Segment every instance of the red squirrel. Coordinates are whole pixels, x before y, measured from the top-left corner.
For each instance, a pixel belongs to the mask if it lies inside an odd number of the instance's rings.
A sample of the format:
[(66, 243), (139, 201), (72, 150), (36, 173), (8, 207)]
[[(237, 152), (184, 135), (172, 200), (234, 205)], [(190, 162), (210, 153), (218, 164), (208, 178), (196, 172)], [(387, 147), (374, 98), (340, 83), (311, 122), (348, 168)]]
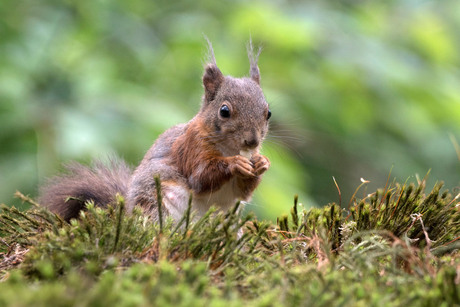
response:
[(78, 217), (79, 211), (85, 208), (85, 202), (92, 201), (101, 208), (114, 203), (117, 192), (126, 198), (128, 211), (139, 205), (154, 220), (158, 220), (157, 196), (154, 177), (159, 175), (161, 182), (163, 213), (177, 221), (181, 218), (187, 209), (190, 195), (192, 192), (192, 209), (201, 217), (212, 205), (221, 210), (227, 210), (239, 201), (249, 201), (263, 174), (270, 166), (269, 160), (258, 152), (268, 130), (271, 113), (261, 88), (258, 61), (261, 49), (254, 53), (251, 41), (247, 47), (250, 66), (250, 78), (236, 78), (223, 75), (216, 63), (212, 46), (208, 40), (209, 61), (206, 65), (203, 77), (204, 94), (199, 112), (187, 123), (175, 126), (167, 130), (156, 140), (134, 172), (122, 161), (116, 159), (107, 164), (96, 162), (89, 168), (74, 162), (67, 166), (67, 173), (50, 179), (48, 183), (40, 188), (39, 202), (66, 220)]

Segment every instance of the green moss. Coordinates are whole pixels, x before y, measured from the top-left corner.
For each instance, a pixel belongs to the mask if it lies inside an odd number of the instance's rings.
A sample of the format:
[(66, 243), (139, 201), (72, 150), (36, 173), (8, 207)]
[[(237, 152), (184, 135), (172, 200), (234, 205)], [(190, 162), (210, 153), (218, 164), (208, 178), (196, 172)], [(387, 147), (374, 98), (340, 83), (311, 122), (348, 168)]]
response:
[(460, 218), (454, 197), (438, 185), (427, 194), (424, 186), (396, 185), (376, 192), (365, 199), (353, 199), (348, 210), (335, 204), (300, 212), (295, 199), (291, 214), (279, 218), (276, 226), (264, 221), (257, 221), (252, 215), (242, 216), (237, 213), (239, 204), (228, 213), (219, 213), (214, 210), (195, 222), (188, 212), (177, 226), (167, 219), (163, 222), (162, 229), (137, 210), (127, 215), (124, 209), (123, 199), (119, 198), (117, 206), (102, 210), (89, 204), (78, 220), (67, 223), (45, 209), (37, 206), (25, 213), (3, 205), (0, 215), (1, 251), (0, 258), (0, 306), (70, 306), (74, 305), (161, 306), (290, 306), (308, 305), (319, 306), (451, 305), (460, 304), (459, 257)]

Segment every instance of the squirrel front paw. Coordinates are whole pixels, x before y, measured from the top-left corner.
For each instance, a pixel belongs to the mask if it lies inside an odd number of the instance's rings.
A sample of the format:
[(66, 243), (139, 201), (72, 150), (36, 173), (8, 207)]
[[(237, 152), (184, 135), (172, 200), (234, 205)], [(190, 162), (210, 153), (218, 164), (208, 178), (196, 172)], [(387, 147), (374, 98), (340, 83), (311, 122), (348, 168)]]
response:
[(253, 165), (253, 171), (254, 175), (259, 176), (263, 174), (264, 172), (268, 170), (270, 166), (270, 162), (267, 157), (264, 156), (259, 154), (254, 154), (251, 159), (251, 161)]
[(253, 163), (248, 159), (247, 158), (240, 155), (236, 155), (236, 156), (231, 157), (229, 167), (232, 174), (238, 176), (238, 177), (249, 178), (255, 177)]

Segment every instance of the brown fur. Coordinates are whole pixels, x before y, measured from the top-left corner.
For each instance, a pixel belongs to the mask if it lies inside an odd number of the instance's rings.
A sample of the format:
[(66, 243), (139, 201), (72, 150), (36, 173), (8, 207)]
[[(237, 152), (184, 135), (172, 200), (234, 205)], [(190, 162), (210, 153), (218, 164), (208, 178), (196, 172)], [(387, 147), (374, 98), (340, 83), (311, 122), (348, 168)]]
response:
[(182, 135), (173, 143), (172, 150), (172, 161), (177, 167), (179, 173), (187, 179), (187, 183), (190, 188), (199, 194), (219, 189), (225, 182), (229, 180), (232, 175), (229, 167), (229, 161), (221, 155), (215, 146), (205, 137), (211, 133), (202, 119), (198, 117), (190, 123), (186, 132)]

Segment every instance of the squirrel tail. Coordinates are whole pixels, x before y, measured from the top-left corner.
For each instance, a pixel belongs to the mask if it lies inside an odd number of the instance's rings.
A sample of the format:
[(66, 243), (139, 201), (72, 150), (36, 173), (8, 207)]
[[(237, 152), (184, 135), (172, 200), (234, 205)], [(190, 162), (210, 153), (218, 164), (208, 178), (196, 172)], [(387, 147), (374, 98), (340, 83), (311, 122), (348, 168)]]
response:
[(49, 179), (47, 183), (40, 188), (38, 202), (60, 216), (67, 221), (78, 216), (80, 210), (85, 209), (85, 202), (92, 201), (98, 206), (104, 207), (115, 202), (116, 193), (126, 197), (128, 186), (132, 172), (125, 162), (121, 160), (112, 158), (108, 163), (96, 161), (89, 167), (73, 162), (66, 165), (64, 174)]

